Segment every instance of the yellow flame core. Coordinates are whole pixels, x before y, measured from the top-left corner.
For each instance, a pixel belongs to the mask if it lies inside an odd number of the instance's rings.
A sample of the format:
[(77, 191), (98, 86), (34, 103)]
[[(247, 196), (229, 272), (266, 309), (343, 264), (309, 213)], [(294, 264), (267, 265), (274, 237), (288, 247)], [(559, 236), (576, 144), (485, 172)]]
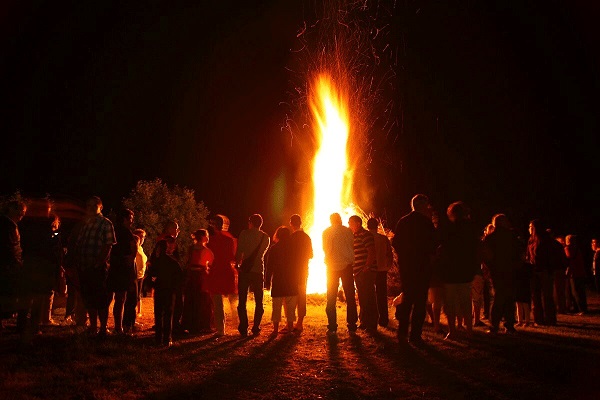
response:
[(329, 216), (336, 211), (342, 215), (343, 221), (347, 221), (347, 216), (352, 215), (352, 210), (349, 206), (352, 180), (352, 172), (348, 165), (347, 150), (350, 129), (347, 99), (339, 88), (334, 87), (334, 83), (327, 75), (321, 74), (316, 78), (310, 103), (311, 110), (315, 121), (314, 126), (317, 148), (312, 166), (313, 192), (312, 225), (306, 230), (313, 242), (314, 256), (309, 265), (309, 275), (307, 287), (307, 293), (326, 293), (326, 270), (322, 245), (322, 232), (330, 225)]

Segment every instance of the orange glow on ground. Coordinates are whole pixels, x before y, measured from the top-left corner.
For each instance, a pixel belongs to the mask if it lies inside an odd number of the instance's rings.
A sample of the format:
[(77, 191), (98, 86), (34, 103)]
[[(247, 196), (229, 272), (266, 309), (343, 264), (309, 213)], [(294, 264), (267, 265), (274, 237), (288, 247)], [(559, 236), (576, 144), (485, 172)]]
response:
[(321, 73), (315, 80), (312, 89), (310, 105), (314, 121), (313, 127), (317, 144), (317, 148), (312, 165), (313, 192), (312, 223), (306, 230), (312, 240), (314, 256), (309, 265), (309, 274), (307, 288), (307, 293), (326, 293), (326, 270), (322, 245), (322, 232), (330, 225), (329, 220), (330, 213), (339, 212), (346, 226), (349, 215), (354, 214), (354, 208), (351, 204), (352, 171), (348, 163), (347, 152), (350, 129), (348, 111), (348, 98), (340, 87), (336, 87), (330, 77)]

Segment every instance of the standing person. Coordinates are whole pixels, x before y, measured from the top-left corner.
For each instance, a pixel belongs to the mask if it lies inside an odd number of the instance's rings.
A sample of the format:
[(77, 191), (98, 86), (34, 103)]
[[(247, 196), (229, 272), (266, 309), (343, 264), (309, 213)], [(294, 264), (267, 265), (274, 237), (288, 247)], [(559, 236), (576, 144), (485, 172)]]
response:
[(494, 301), (491, 311), (491, 326), (487, 332), (494, 334), (498, 332), (500, 321), (504, 318), (504, 327), (507, 333), (514, 333), (516, 296), (516, 289), (517, 285), (516, 276), (524, 261), (524, 246), (512, 228), (508, 218), (503, 214), (497, 214), (492, 217), (493, 232), (486, 236), (483, 242), (483, 256), (486, 265), (489, 269), (495, 292)]
[(80, 231), (85, 222), (85, 218), (76, 222), (69, 233), (66, 245), (66, 252), (63, 263), (67, 285), (67, 299), (65, 313), (64, 325), (70, 325), (75, 324), (77, 330), (80, 331), (84, 329), (87, 323), (87, 311), (81, 293), (81, 283), (80, 285), (77, 251), (77, 239)]
[(146, 230), (139, 228), (133, 231), (136, 241), (137, 250), (136, 255), (135, 262), (137, 277), (136, 285), (137, 293), (137, 303), (136, 308), (137, 316), (140, 317), (142, 316), (142, 299), (143, 287), (144, 279), (146, 274), (148, 257), (145, 253), (143, 248), (143, 244), (147, 235)]
[(515, 295), (517, 311), (517, 322), (516, 326), (523, 326), (527, 327), (531, 325), (530, 317), (531, 313), (531, 289), (532, 267), (528, 262), (521, 262), (516, 273), (516, 286)]
[(327, 271), (327, 294), (326, 313), (328, 320), (328, 334), (334, 334), (337, 330), (337, 318), (336, 305), (338, 294), (339, 283), (341, 279), (343, 289), (346, 296), (346, 319), (349, 332), (355, 332), (357, 328), (358, 315), (355, 294), (355, 286), (353, 274), (354, 252), (354, 235), (351, 229), (342, 225), (342, 220), (340, 214), (334, 212), (330, 217), (331, 226), (325, 229), (322, 235), (322, 243)]
[(137, 273), (135, 263), (137, 252), (137, 245), (136, 240), (131, 229), (134, 219), (134, 213), (129, 209), (123, 209), (118, 211), (116, 215), (115, 228), (116, 243), (111, 250), (110, 259), (110, 265), (108, 273), (107, 284), (109, 289), (114, 297), (113, 311), (114, 329), (115, 334), (131, 333), (135, 323), (137, 300)]
[(360, 324), (359, 329), (374, 332), (377, 330), (378, 314), (375, 291), (376, 263), (375, 244), (373, 236), (370, 232), (364, 229), (362, 225), (362, 220), (358, 215), (354, 215), (349, 218), (349, 227), (352, 231), (354, 235), (354, 259), (353, 272), (358, 296), (359, 306), (359, 316)]
[(177, 243), (175, 237), (171, 236), (165, 236), (157, 243), (153, 252), (153, 262), (149, 266), (148, 271), (148, 275), (153, 282), (154, 290), (154, 303), (155, 337), (156, 345), (172, 346), (173, 316), (177, 293), (181, 288), (183, 280), (183, 271), (175, 254), (177, 247)]
[(202, 333), (211, 333), (214, 325), (211, 296), (206, 287), (206, 279), (210, 272), (214, 259), (214, 253), (206, 246), (210, 240), (208, 231), (205, 229), (198, 229), (191, 235), (194, 243), (190, 246), (186, 274), (186, 282), (184, 286), (184, 303), (182, 319), (182, 326), (191, 333), (197, 334)]
[[(206, 246), (213, 251), (214, 257), (214, 261), (207, 277), (206, 276), (207, 289), (211, 296), (213, 307), (213, 313), (217, 332), (217, 336), (223, 336), (225, 332), (226, 321), (223, 301), (223, 297), (228, 298), (230, 309), (233, 314), (237, 315), (237, 292), (235, 262), (235, 255), (237, 243), (231, 234), (223, 231), (224, 219), (222, 215), (216, 215), (209, 219), (209, 226), (210, 240)], [(234, 316), (234, 320), (238, 318)]]
[[(169, 220), (165, 225), (161, 234), (157, 238), (156, 243), (148, 261), (148, 266), (150, 266), (156, 257), (155, 252), (158, 248), (159, 243), (164, 240), (169, 236), (175, 239), (174, 249), (171, 255), (181, 266), (181, 255), (177, 241), (177, 238), (180, 232), (178, 221), (173, 220)], [(175, 297), (175, 302), (173, 312), (173, 332), (178, 333), (186, 333), (186, 330), (182, 327), (181, 322), (184, 301), (183, 294), (183, 287), (184, 281), (181, 279), (181, 287), (176, 288)], [(166, 245), (161, 244), (161, 248)]]
[[(393, 245), (397, 254), (400, 279), (403, 293), (403, 301), (396, 306), (395, 316), (398, 321), (398, 330), (397, 335), (400, 342), (410, 341), (418, 343), (422, 341), (422, 329), (426, 314), (426, 307), (429, 285), (432, 279), (432, 263), (435, 252), (435, 230), (432, 220), (432, 211), (428, 196), (421, 194), (416, 194), (411, 200), (411, 212), (403, 217), (397, 222), (394, 232)], [(410, 320), (410, 337), (409, 334), (409, 318)]]
[(591, 248), (593, 252), (592, 264), (592, 268), (593, 286), (596, 292), (600, 292), (600, 243), (597, 237), (591, 240)]
[(389, 322), (388, 300), (387, 291), (387, 275), (393, 263), (393, 254), (391, 244), (388, 237), (378, 232), (379, 223), (376, 218), (369, 218), (367, 222), (367, 229), (373, 234), (375, 247), (376, 261), (376, 273), (375, 284), (376, 300), (378, 311), (378, 324), (382, 327), (387, 327)]
[[(558, 314), (565, 314), (572, 308), (572, 298), (570, 295), (569, 281), (567, 275), (567, 266), (566, 264), (553, 271), (553, 297)], [(555, 235), (551, 229), (547, 229), (550, 236), (560, 244), (564, 250), (566, 246), (564, 235)]]
[[(86, 219), (78, 234), (76, 242), (77, 265), (82, 297), (89, 316), (89, 324), (88, 332), (93, 335), (97, 333), (99, 338), (105, 338), (108, 332), (107, 325), (110, 300), (110, 296), (107, 287), (108, 263), (112, 246), (116, 244), (116, 238), (113, 223), (102, 215), (103, 206), (102, 201), (98, 196), (92, 196), (86, 202)], [(101, 325), (98, 331), (98, 319)]]
[[(295, 320), (295, 310), (299, 291), (301, 284), (299, 281), (303, 276), (301, 270), (294, 269), (294, 262), (291, 261), (291, 230), (284, 226), (280, 226), (276, 231), (273, 238), (273, 242), (266, 254), (265, 259), (265, 289), (271, 289), (272, 305), (273, 336), (279, 333), (289, 333), (293, 331), (293, 324)], [(281, 309), (283, 305), (286, 317), (286, 327), (279, 332), (279, 325), (281, 321)]]
[[(494, 294), (493, 285), (488, 268), (483, 261), (481, 264), (481, 271), (484, 283), (483, 288), (483, 318), (489, 321), (491, 317), (490, 315), (491, 309), (491, 305), (493, 304)], [(492, 233), (494, 228), (493, 224), (489, 222), (486, 226), (483, 232), (483, 238)]]
[(445, 296), (444, 305), (448, 321), (448, 331), (447, 340), (456, 337), (456, 320), (464, 322), (467, 334), (471, 334), (473, 325), (472, 310), (471, 284), (480, 267), (481, 261), (481, 243), (479, 230), (471, 220), (470, 210), (464, 202), (458, 201), (449, 205), (447, 209), (447, 216), (450, 223), (441, 231), (440, 242), (440, 256), (442, 280), (445, 286)]
[(567, 259), (567, 263), (566, 276), (568, 280), (568, 285), (571, 302), (573, 306), (573, 310), (578, 316), (587, 313), (587, 299), (585, 290), (586, 278), (585, 265), (582, 253), (578, 245), (577, 236), (575, 235), (567, 235), (565, 238), (565, 252)]
[(249, 217), (248, 224), (248, 229), (243, 230), (240, 234), (238, 240), (238, 246), (236, 252), (236, 258), (239, 267), (238, 284), (238, 294), (239, 298), (238, 309), (239, 323), (238, 330), (242, 336), (247, 336), (247, 332), (249, 325), (246, 305), (249, 289), (254, 293), (255, 305), (255, 309), (253, 321), (252, 334), (257, 336), (260, 332), (260, 325), (262, 317), (264, 313), (263, 296), (264, 255), (270, 244), (270, 239), (268, 235), (261, 230), (263, 219), (260, 214), (254, 214)]
[(309, 268), (309, 260), (313, 258), (313, 250), (311, 238), (302, 229), (302, 222), (301, 217), (297, 214), (293, 214), (290, 219), (290, 224), (292, 231), (290, 238), (290, 260), (292, 263), (292, 269), (301, 274), (298, 283), (297, 303), (298, 311), (298, 320), (293, 330), (300, 332), (303, 330), (303, 322), (306, 315), (306, 297), (307, 283)]
[(20, 300), (30, 312), (30, 323), (31, 333), (42, 333), (39, 329), (40, 325), (58, 325), (51, 317), (54, 289), (60, 275), (63, 257), (63, 251), (59, 231), (60, 221), (58, 217), (51, 212), (51, 204), (49, 199), (40, 199), (32, 202), (28, 208), (26, 215), (19, 224), (23, 253), (23, 262), (24, 278)]
[[(3, 329), (3, 319), (9, 319), (17, 309), (17, 300), (18, 292), (17, 290), (20, 285), (22, 271), (23, 267), (22, 250), (18, 225), (27, 212), (27, 207), (25, 203), (19, 200), (15, 200), (8, 203), (4, 212), (0, 217), (0, 333)], [(23, 328), (27, 320), (27, 310), (20, 310), (18, 320)]]
[(527, 261), (533, 266), (532, 283), (532, 296), (534, 323), (538, 325), (556, 326), (556, 317), (556, 308), (553, 296), (554, 275), (556, 270), (562, 269), (566, 269), (566, 256), (562, 245), (552, 238), (541, 220), (535, 219), (530, 221), (529, 228), (530, 238), (529, 236), (527, 251)]

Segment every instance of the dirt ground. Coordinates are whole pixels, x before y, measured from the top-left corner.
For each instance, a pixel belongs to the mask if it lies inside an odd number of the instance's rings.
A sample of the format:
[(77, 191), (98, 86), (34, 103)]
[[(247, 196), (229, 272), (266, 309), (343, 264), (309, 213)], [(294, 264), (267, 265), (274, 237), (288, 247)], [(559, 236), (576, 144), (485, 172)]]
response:
[[(145, 298), (143, 302), (142, 330), (133, 337), (110, 336), (104, 341), (99, 341), (65, 326), (45, 327), (42, 335), (35, 336), (32, 346), (21, 346), (12, 320), (5, 321), (6, 328), (0, 335), (0, 399), (58, 398), (63, 399), (415, 399), (598, 399), (600, 386), (600, 298), (595, 292), (589, 292), (590, 313), (584, 316), (559, 315), (559, 326), (549, 328), (535, 327), (521, 328), (516, 335), (501, 334), (491, 337), (478, 327), (472, 337), (446, 341), (427, 324), (424, 333), (425, 343), (420, 346), (397, 343), (394, 332), (396, 322), (390, 307), (391, 320), (389, 329), (380, 329), (375, 335), (361, 332), (351, 335), (345, 328), (345, 304), (338, 303), (339, 328), (337, 335), (327, 336), (324, 296), (310, 295), (304, 332), (271, 336), (271, 300), (266, 296), (262, 331), (260, 336), (241, 338), (231, 320), (226, 336), (218, 338), (213, 335), (179, 335), (172, 348), (156, 348), (153, 344), (152, 298)], [(60, 320), (65, 308), (57, 307), (55, 319)], [(250, 318), (254, 309), (249, 301)]]

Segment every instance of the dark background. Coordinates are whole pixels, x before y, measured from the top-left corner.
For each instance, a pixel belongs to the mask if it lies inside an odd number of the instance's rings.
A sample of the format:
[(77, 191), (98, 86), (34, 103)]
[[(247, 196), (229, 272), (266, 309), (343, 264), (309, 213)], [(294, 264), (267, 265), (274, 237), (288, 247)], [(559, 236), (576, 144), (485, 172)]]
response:
[[(243, 229), (248, 215), (257, 211), (265, 217), (265, 229), (270, 233), (299, 209), (299, 198), (292, 193), (298, 167), (289, 161), (297, 148), (283, 127), (293, 88), (289, 70), (304, 22), (311, 26), (319, 12), (321, 2), (303, 0), (176, 2), (105, 2), (7, 1), (0, 6), (0, 120), (4, 141), (0, 155), (0, 195), (20, 191), (82, 199), (93, 193), (103, 198), (106, 208), (117, 207), (139, 180), (163, 179), (164, 183), (192, 188), (211, 212), (229, 215), (235, 236)], [(409, 209), (409, 200), (417, 191), (429, 194), (436, 208), (443, 213), (450, 202), (464, 199), (473, 209), (473, 216), (483, 226), (495, 212), (505, 212), (523, 232), (531, 218), (544, 217), (558, 233), (589, 236), (600, 232), (599, 197), (594, 187), (598, 178), (599, 9), (587, 1), (511, 1), (505, 2), (445, 1), (366, 2), (371, 7), (396, 5), (389, 19), (389, 44), (395, 55), (392, 99), (398, 124), (385, 134), (374, 132), (371, 162), (359, 172), (368, 179), (369, 204), (358, 205), (384, 218), (390, 226)], [(287, 190), (275, 190), (282, 178)]]

